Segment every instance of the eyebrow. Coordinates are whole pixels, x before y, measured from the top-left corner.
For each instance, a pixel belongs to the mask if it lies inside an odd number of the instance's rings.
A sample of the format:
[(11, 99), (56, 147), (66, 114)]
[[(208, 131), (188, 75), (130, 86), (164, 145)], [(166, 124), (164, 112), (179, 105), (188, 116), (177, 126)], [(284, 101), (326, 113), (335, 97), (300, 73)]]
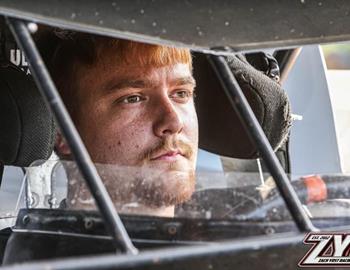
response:
[(153, 82), (149, 80), (137, 79), (124, 79), (122, 80), (118, 80), (118, 82), (112, 82), (107, 85), (106, 90), (115, 90), (127, 88), (143, 88), (155, 86)]
[[(116, 82), (113, 80), (106, 84), (105, 88), (104, 86), (105, 91), (109, 92), (121, 89), (130, 88), (152, 88), (156, 86), (156, 84), (154, 81), (146, 79), (127, 79), (127, 78), (120, 81), (119, 80)], [(178, 85), (176, 86), (187, 85), (191, 85), (194, 87), (196, 86), (196, 82), (192, 76), (186, 76), (188, 77), (183, 77), (177, 78), (171, 81), (171, 84)]]
[(196, 82), (194, 78), (192, 76), (188, 76), (186, 77), (182, 77), (174, 80), (172, 83), (176, 85), (192, 85), (194, 87), (196, 86)]

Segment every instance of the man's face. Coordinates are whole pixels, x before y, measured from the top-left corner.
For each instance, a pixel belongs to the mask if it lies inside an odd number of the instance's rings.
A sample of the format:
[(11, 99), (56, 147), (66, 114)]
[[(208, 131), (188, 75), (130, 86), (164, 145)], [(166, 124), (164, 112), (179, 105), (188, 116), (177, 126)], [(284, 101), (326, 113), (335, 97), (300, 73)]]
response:
[(132, 197), (142, 203), (152, 206), (166, 206), (185, 201), (190, 197), (194, 189), (194, 175), (198, 143), (198, 124), (193, 100), (194, 82), (189, 65), (181, 63), (160, 67), (154, 67), (135, 65), (119, 65), (106, 54), (92, 67), (82, 67), (76, 75), (78, 96), (77, 112), (73, 117), (81, 136), (94, 162), (108, 164), (115, 164), (121, 171), (125, 167), (125, 175), (118, 174), (120, 179), (127, 183), (119, 184), (116, 179), (104, 180), (107, 188), (113, 198), (127, 202)]

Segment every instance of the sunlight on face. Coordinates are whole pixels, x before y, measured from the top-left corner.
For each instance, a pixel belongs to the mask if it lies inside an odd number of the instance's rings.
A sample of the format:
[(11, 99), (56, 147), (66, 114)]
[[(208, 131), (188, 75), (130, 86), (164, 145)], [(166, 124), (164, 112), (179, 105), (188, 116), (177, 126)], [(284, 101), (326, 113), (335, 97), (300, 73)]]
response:
[[(195, 182), (194, 177), (198, 143), (198, 124), (193, 99), (195, 83), (188, 64), (179, 63), (162, 67), (122, 66), (116, 64), (110, 65), (104, 65), (102, 60), (93, 68), (82, 68), (78, 74), (79, 96), (78, 114), (75, 122), (85, 144), (94, 162), (105, 164), (119, 165), (113, 168), (124, 168), (124, 173), (119, 170), (102, 174), (106, 186), (113, 200), (117, 204), (129, 203), (133, 201), (152, 207), (170, 206), (188, 200), (194, 191)], [(71, 188), (71, 198), (78, 191)]]

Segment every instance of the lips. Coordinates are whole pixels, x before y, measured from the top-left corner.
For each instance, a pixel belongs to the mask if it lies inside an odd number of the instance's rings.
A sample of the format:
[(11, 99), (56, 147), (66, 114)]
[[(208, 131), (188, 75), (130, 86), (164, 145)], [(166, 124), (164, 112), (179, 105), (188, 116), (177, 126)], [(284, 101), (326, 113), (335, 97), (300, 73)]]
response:
[(158, 154), (154, 157), (150, 159), (152, 160), (159, 160), (172, 161), (184, 155), (179, 151), (177, 150), (173, 151), (171, 151), (163, 152), (159, 154)]

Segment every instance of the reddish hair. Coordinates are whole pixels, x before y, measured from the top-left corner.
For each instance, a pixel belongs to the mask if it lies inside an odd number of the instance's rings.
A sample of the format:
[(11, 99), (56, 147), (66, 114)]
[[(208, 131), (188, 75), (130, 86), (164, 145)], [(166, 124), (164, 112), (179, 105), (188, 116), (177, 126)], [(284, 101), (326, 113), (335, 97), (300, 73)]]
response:
[(191, 55), (188, 49), (181, 48), (177, 48), (166, 46), (154, 45), (126, 40), (120, 39), (110, 39), (105, 42), (105, 40), (102, 40), (100, 49), (109, 49), (105, 47), (113, 48), (116, 53), (117, 60), (122, 64), (127, 64), (136, 63), (137, 65), (146, 66), (160, 67), (177, 63), (182, 63), (189, 64), (192, 68), (192, 62)]
[(188, 64), (192, 70), (192, 58), (189, 50), (184, 48), (176, 48), (167, 46), (153, 45), (127, 40), (62, 30), (50, 31), (45, 30), (38, 34), (38, 45), (45, 62), (49, 69), (51, 75), (57, 86), (68, 109), (72, 113), (74, 106), (74, 94), (76, 71), (82, 66), (91, 66), (96, 65), (106, 51), (113, 50), (116, 61), (122, 65), (130, 64), (142, 66), (159, 67), (179, 63), (183, 63)]

